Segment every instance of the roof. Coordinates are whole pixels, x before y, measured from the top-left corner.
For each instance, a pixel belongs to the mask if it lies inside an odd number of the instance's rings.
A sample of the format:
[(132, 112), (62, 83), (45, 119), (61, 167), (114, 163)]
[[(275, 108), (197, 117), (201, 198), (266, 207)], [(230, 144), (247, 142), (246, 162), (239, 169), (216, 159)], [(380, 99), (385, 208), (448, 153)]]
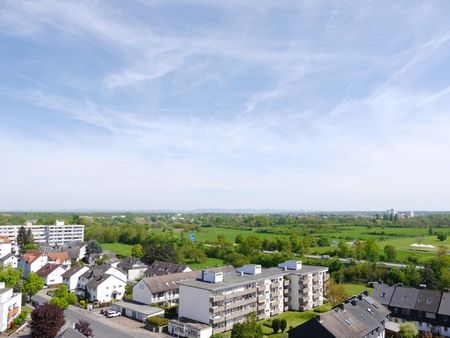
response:
[(112, 304), (113, 308), (117, 306), (121, 308), (129, 309), (146, 315), (148, 316), (157, 315), (164, 313), (165, 310), (157, 307), (153, 307), (148, 305), (143, 305), (135, 302), (127, 301), (117, 301)]
[(55, 264), (47, 263), (36, 272), (39, 276), (44, 277), (46, 277), (51, 273), (57, 269), (61, 265)]
[(443, 292), (440, 304), (438, 311), (438, 314), (450, 316), (450, 293), (448, 292)]
[(0, 236), (0, 244), (6, 244), (11, 243), (11, 240), (8, 240), (10, 239), (6, 236)]
[(88, 271), (84, 272), (80, 277), (85, 278), (94, 278), (95, 276), (99, 276), (103, 274), (108, 270), (112, 267), (111, 266), (106, 264), (102, 264), (104, 265), (94, 266), (90, 267)]
[(212, 327), (210, 325), (200, 322), (190, 319), (182, 317), (181, 317), (177, 319), (170, 319), (169, 322), (182, 326), (186, 325), (197, 328), (197, 329), (202, 330)]
[(14, 257), (16, 256), (12, 253), (10, 253), (0, 258), (0, 261), (4, 262), (5, 261), (12, 257)]
[(132, 257), (128, 257), (124, 259), (118, 264), (118, 267), (122, 268), (125, 270), (140, 269), (144, 269), (148, 268), (148, 266), (140, 260), (137, 258)]
[(417, 299), (419, 295), (419, 289), (404, 287), (397, 286), (393, 295), (391, 301), (389, 305), (393, 307), (403, 308), (408, 309), (414, 309)]
[(293, 330), (293, 334), (288, 337), (306, 337), (315, 336), (319, 337), (348, 338), (360, 338), (365, 336), (374, 330), (383, 326), (382, 323), (390, 313), (386, 308), (372, 298), (364, 294), (361, 294), (356, 297), (353, 297), (344, 303), (306, 323)]
[[(314, 267), (307, 266), (303, 266), (301, 270), (286, 270), (282, 268), (277, 267), (265, 269), (262, 269), (261, 273), (255, 274), (254, 275), (248, 274), (242, 274), (236, 271), (233, 267), (229, 266), (224, 270), (217, 270), (219, 271), (223, 271), (224, 273), (222, 282), (211, 283), (199, 279), (193, 280), (187, 280), (180, 283), (182, 285), (204, 289), (212, 291), (230, 288), (242, 284), (246, 284), (250, 281), (257, 281), (266, 279), (272, 277), (278, 276), (282, 276), (302, 271), (312, 271)], [(320, 267), (319, 271), (326, 268)], [(213, 269), (208, 269), (208, 271), (213, 271)]]
[(160, 261), (154, 261), (144, 273), (145, 277), (160, 276), (183, 272), (188, 267), (185, 265), (173, 263), (164, 262)]
[(62, 262), (65, 261), (70, 260), (70, 257), (68, 252), (52, 252), (48, 253), (48, 258), (54, 261), (58, 261)]
[(62, 275), (63, 278), (69, 278), (84, 268), (88, 268), (82, 265), (78, 265), (80, 266), (75, 266), (68, 270), (64, 273)]
[(142, 280), (143, 282), (154, 295), (154, 293), (165, 292), (171, 290), (175, 290), (179, 288), (178, 283), (181, 281), (199, 277), (201, 275), (201, 271), (192, 271), (188, 272), (184, 272), (167, 275), (162, 276), (144, 277)]
[(420, 311), (430, 312), (437, 313), (440, 304), (441, 298), (441, 293), (440, 291), (432, 290), (421, 289), (420, 288), (419, 293), (414, 309)]
[(395, 284), (391, 286), (387, 284), (377, 283), (374, 286), (373, 298), (379, 302), (380, 304), (388, 306), (390, 303), (396, 287)]
[(87, 287), (94, 289), (105, 281), (110, 278), (115, 278), (125, 284), (127, 283), (123, 281), (117, 277), (113, 275), (107, 274), (103, 274), (99, 276), (98, 276), (87, 283)]
[(85, 336), (71, 327), (69, 327), (56, 337), (59, 338), (86, 338)]
[(37, 260), (40, 257), (44, 255), (44, 253), (40, 251), (30, 250), (31, 251), (27, 251), (23, 256), (23, 260), (28, 264), (30, 264)]

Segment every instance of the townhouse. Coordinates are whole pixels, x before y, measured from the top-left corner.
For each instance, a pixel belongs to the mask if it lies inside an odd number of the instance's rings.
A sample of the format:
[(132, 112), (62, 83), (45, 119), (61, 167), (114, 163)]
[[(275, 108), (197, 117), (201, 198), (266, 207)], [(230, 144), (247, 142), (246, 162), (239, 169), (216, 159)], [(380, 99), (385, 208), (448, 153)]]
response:
[(0, 332), (3, 332), (8, 329), (11, 325), (13, 321), (21, 312), (21, 307), (22, 293), (14, 293), (12, 288), (5, 288), (5, 283), (0, 281)]
[(327, 273), (328, 269), (324, 267), (303, 266), (300, 261), (287, 261), (274, 268), (262, 269), (260, 265), (250, 264), (231, 272), (204, 270), (199, 278), (179, 282), (179, 317), (210, 325), (214, 334), (230, 330), (234, 324), (243, 321), (249, 313), (256, 312), (259, 319), (267, 318), (290, 309), (301, 310), (322, 305), (325, 299), (324, 294), (326, 289)]
[(435, 290), (419, 289), (415, 288), (405, 287), (401, 284), (391, 286), (386, 284), (376, 283), (374, 286), (374, 295), (372, 297), (387, 307), (391, 312), (390, 316), (393, 321), (399, 323), (409, 321), (414, 322), (418, 330), (448, 337), (450, 337), (450, 323), (449, 319), (450, 309), (450, 301), (448, 292), (443, 292)]
[(122, 269), (127, 275), (128, 281), (135, 281), (140, 279), (144, 276), (144, 272), (148, 269), (148, 265), (147, 265), (138, 259), (133, 257), (129, 257), (124, 259), (117, 264), (117, 267)]
[(8, 237), (4, 236), (0, 236), (0, 267), (6, 266), (10, 266), (13, 268), (17, 268), (18, 264), (18, 258), (12, 252), (12, 243), (10, 239)]
[(63, 281), (61, 282), (69, 287), (67, 288), (71, 291), (75, 291), (77, 288), (78, 281), (79, 277), (89, 270), (89, 268), (85, 266), (75, 266), (68, 270), (63, 273), (62, 275)]
[(189, 272), (193, 270), (188, 267), (188, 266), (180, 264), (164, 262), (160, 261), (154, 261), (148, 268), (144, 273), (144, 276), (147, 277), (160, 276), (178, 273), (185, 272)]
[(324, 338), (385, 338), (385, 326), (388, 321), (389, 310), (376, 301), (366, 292), (355, 297), (351, 298), (340, 304), (328, 312), (320, 314), (319, 316), (289, 331), (289, 338), (317, 337)]
[[(60, 246), (70, 242), (84, 241), (84, 225), (67, 225), (62, 221), (58, 221), (53, 225), (36, 225), (29, 222), (27, 224), (23, 225), (26, 230), (31, 229), (35, 243), (45, 243), (51, 245), (56, 245)], [(17, 244), (17, 236), (21, 225), (0, 225), (0, 235), (8, 238), (12, 242), (12, 246), (16, 252), (18, 251)]]
[(71, 265), (71, 259), (68, 252), (50, 252), (46, 255), (48, 256), (48, 262), (51, 263), (55, 264), (62, 265), (64, 268), (69, 269)]
[(44, 284), (48, 286), (57, 285), (62, 284), (63, 280), (63, 279), (62, 275), (67, 271), (61, 266), (63, 265), (47, 263), (35, 273), (44, 279)]

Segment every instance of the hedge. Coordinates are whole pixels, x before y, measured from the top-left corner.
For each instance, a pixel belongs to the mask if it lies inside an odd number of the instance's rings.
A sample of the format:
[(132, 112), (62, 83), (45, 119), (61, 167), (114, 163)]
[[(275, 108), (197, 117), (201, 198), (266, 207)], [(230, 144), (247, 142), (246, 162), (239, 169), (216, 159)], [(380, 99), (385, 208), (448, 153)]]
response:
[(168, 320), (169, 319), (160, 317), (154, 316), (156, 317), (150, 317), (146, 320), (148, 324), (156, 326), (164, 326), (168, 325)]

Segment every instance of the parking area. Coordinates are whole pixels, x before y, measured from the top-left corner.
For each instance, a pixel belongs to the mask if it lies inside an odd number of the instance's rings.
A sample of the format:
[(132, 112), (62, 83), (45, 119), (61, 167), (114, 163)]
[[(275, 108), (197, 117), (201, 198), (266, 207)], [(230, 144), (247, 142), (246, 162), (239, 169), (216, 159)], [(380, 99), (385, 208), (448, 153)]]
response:
[(104, 316), (99, 313), (96, 314), (106, 319), (108, 322), (116, 324), (125, 327), (129, 329), (143, 328), (144, 327), (144, 323), (139, 322), (135, 320), (122, 316), (112, 318), (108, 318)]

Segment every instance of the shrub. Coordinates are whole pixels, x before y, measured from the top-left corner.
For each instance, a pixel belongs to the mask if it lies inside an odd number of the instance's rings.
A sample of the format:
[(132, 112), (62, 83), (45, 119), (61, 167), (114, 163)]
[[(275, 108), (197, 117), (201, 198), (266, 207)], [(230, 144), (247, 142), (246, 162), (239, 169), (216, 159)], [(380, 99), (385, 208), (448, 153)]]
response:
[(154, 316), (156, 317), (150, 317), (146, 320), (148, 324), (156, 326), (164, 326), (168, 325), (168, 320), (169, 319), (160, 317)]

